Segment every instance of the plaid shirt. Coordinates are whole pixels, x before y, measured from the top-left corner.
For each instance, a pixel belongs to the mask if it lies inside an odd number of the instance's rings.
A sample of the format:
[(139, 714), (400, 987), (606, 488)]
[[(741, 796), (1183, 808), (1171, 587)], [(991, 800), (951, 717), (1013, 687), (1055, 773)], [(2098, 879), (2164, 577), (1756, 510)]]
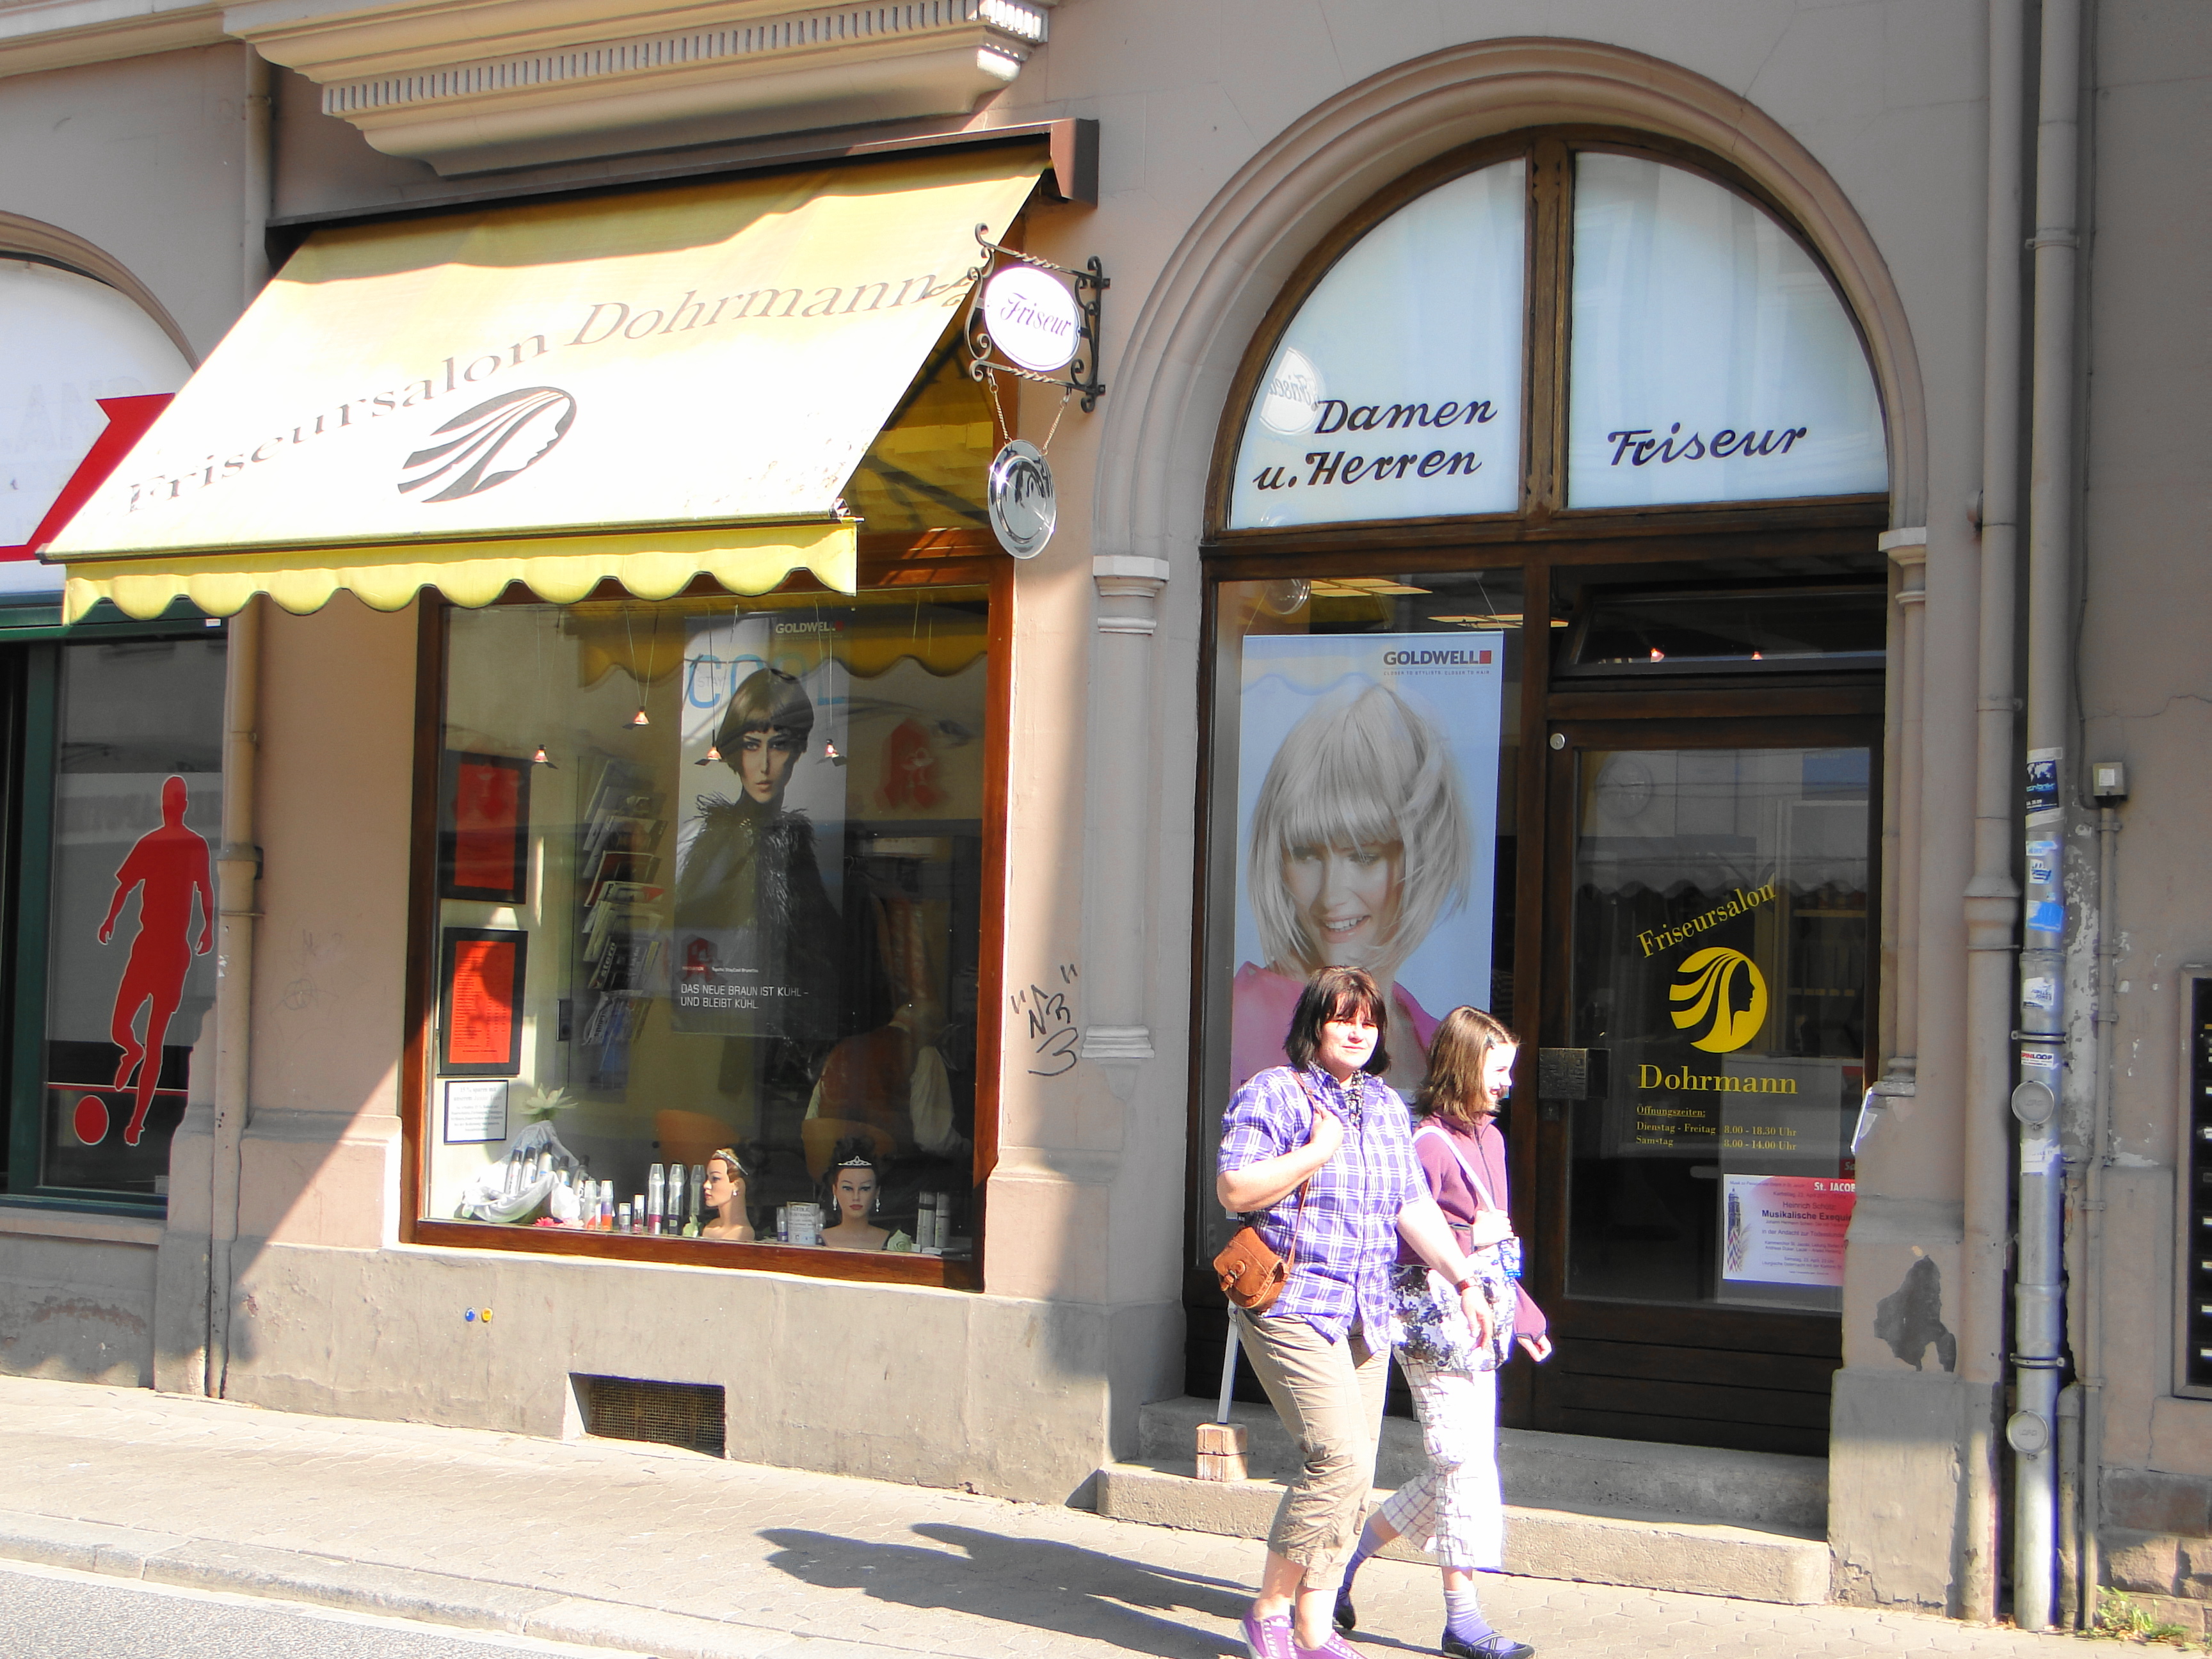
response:
[[(1406, 1204), (1431, 1196), (1413, 1146), (1407, 1108), (1391, 1087), (1371, 1076), (1357, 1077), (1358, 1096), (1316, 1066), (1305, 1074), (1319, 1097), (1346, 1124), (1343, 1146), (1312, 1178), (1298, 1231), (1296, 1266), (1269, 1314), (1303, 1318), (1328, 1340), (1335, 1341), (1358, 1324), (1372, 1345), (1382, 1346), (1388, 1332), (1391, 1267), (1398, 1255), (1397, 1217)], [(1257, 1073), (1237, 1090), (1224, 1116), (1217, 1169), (1224, 1174), (1304, 1147), (1312, 1134), (1313, 1109), (1293, 1070), (1279, 1066)], [(1295, 1190), (1267, 1211), (1249, 1218), (1270, 1248), (1288, 1260), (1297, 1202)]]

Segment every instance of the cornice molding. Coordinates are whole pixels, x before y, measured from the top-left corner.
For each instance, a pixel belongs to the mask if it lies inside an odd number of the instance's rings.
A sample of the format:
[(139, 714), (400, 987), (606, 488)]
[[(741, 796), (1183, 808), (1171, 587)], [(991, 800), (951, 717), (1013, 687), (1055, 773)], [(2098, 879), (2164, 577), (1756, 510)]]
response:
[(1048, 0), (915, 0), (800, 9), (757, 0), (727, 0), (705, 5), (580, 3), (579, 0), (408, 0), (335, 11), (295, 0), (252, 0), (224, 14), (228, 31), (321, 86), (325, 112), (350, 122), (380, 151), (425, 161), (444, 173), (461, 173), (851, 124), (964, 114), (1012, 79), (1048, 33)]
[(226, 40), (220, 6), (198, 0), (33, 0), (26, 3), (0, 3), (0, 78), (217, 44)]

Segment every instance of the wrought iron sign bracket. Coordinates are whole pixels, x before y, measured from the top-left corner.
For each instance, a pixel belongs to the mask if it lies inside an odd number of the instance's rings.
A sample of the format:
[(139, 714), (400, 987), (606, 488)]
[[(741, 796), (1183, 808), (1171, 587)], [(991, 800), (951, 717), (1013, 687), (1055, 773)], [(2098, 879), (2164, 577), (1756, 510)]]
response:
[[(996, 374), (1061, 388), (1066, 395), (1080, 397), (1083, 411), (1091, 413), (1107, 389), (1100, 376), (1102, 295), (1110, 283), (1096, 255), (1082, 269), (1070, 269), (991, 241), (985, 226), (978, 223), (974, 233), (983, 258), (969, 274), (972, 293), (963, 329), (971, 354), (970, 375), (980, 382)], [(1040, 373), (1007, 360), (1009, 354), (992, 337), (983, 307), (990, 278), (1002, 269), (1004, 260), (1052, 274), (1068, 283), (1076, 320), (1074, 356), (1055, 374)]]

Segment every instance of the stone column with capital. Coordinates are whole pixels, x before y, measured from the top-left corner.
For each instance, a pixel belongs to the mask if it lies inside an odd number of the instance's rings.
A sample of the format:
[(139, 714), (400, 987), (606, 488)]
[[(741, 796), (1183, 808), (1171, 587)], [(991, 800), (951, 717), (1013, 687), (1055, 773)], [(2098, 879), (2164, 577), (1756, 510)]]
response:
[(1088, 783), (1091, 809), (1086, 848), (1085, 982), (1089, 1013), (1079, 1053), (1103, 1067), (1117, 1097), (1127, 1099), (1139, 1066), (1154, 1056), (1146, 998), (1147, 916), (1158, 763), (1152, 741), (1152, 684), (1158, 598), (1171, 574), (1168, 562), (1147, 556), (1099, 554), (1091, 560), (1097, 597), (1091, 695), (1093, 718)]

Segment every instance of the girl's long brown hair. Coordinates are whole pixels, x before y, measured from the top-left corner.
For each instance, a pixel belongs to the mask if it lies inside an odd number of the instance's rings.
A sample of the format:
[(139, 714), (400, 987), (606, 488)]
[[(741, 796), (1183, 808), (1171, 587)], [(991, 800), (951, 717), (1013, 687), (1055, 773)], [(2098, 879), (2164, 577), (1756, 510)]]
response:
[(1415, 1112), (1471, 1129), (1495, 1111), (1495, 1104), (1482, 1094), (1484, 1067), (1492, 1051), (1498, 1047), (1517, 1047), (1520, 1040), (1510, 1030), (1485, 1011), (1463, 1005), (1450, 1011), (1439, 1024), (1430, 1045), (1428, 1070), (1415, 1097)]

